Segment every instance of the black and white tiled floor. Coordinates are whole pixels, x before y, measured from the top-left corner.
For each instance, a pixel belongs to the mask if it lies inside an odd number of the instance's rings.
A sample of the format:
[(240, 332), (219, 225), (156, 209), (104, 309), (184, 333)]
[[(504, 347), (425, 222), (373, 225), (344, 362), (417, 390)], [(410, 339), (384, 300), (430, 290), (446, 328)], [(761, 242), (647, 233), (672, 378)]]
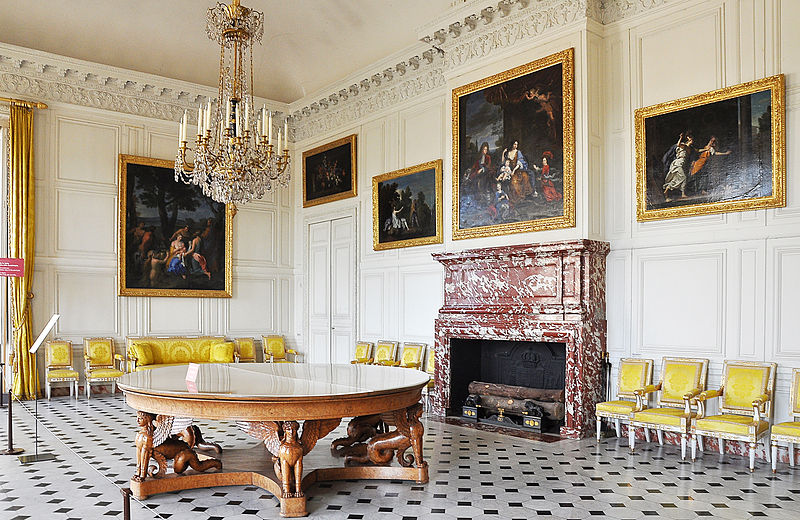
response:
[[(779, 520), (800, 520), (800, 470), (781, 465), (776, 476), (763, 461), (751, 475), (744, 458), (707, 453), (695, 463), (681, 461), (676, 446), (642, 445), (633, 456), (628, 453), (627, 441), (613, 438), (597, 446), (593, 439), (546, 444), (426, 420), (425, 454), (430, 465), (430, 482), (425, 485), (396, 481), (351, 481), (319, 483), (308, 489), (310, 518), (339, 519), (435, 520), (540, 518), (567, 519), (595, 518), (626, 519), (652, 518), (687, 519), (710, 517), (731, 520), (762, 517)], [(39, 402), (41, 452), (57, 453), (57, 460), (21, 466), (16, 456), (0, 456), (0, 520), (23, 519), (93, 519), (122, 517), (121, 487), (126, 487), (135, 467), (135, 412), (126, 406), (121, 396), (100, 395), (89, 401), (61, 397)], [(279, 518), (278, 502), (268, 493), (256, 487), (225, 487), (158, 495), (132, 505), (132, 519), (240, 519)], [(228, 447), (246, 447), (255, 444), (231, 423), (199, 423), (206, 438)], [(31, 402), (15, 406), (15, 445), (33, 454), (33, 423)], [(318, 445), (315, 451), (328, 449), (330, 440), (342, 435), (345, 422)], [(0, 411), (0, 449), (6, 445), (5, 409)]]

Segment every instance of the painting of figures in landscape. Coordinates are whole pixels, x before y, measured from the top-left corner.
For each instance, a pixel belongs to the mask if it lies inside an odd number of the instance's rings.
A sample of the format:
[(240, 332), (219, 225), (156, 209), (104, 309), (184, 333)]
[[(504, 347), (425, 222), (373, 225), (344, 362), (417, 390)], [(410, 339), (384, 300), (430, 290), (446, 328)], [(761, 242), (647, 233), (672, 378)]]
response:
[(307, 207), (356, 196), (356, 135), (351, 135), (308, 151), (303, 153), (303, 206)]
[(776, 76), (642, 109), (636, 110), (638, 220), (649, 220), (781, 206), (785, 205), (785, 185), (783, 123), (783, 76)]
[(453, 90), (453, 132), (454, 154), (453, 189), (455, 198), (453, 210), (453, 234), (455, 239), (569, 227), (574, 226), (574, 153), (573, 48)]
[(420, 245), (442, 243), (442, 179), (442, 160), (438, 160), (373, 177), (373, 241), (375, 250), (381, 250)]
[(120, 296), (163, 296), (230, 297), (231, 269), (231, 215), (225, 205), (214, 201), (203, 194), (200, 187), (175, 181), (173, 162), (120, 154), (120, 225), (119, 264)]

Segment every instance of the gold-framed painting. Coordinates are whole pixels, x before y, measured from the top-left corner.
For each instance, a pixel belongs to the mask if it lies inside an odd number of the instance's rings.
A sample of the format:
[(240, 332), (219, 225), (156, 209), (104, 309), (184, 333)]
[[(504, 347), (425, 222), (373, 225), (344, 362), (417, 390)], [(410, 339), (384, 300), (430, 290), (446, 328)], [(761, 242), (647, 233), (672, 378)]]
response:
[(442, 226), (442, 160), (438, 159), (373, 177), (372, 190), (373, 216), (373, 250), (381, 250), (442, 243), (443, 239)]
[(353, 134), (304, 152), (302, 157), (303, 163), (303, 208), (357, 196), (357, 156), (356, 141), (357, 135)]
[(637, 186), (637, 220), (648, 221), (726, 212), (782, 207), (786, 205), (785, 138), (785, 85), (782, 74), (635, 110)]
[(200, 187), (174, 180), (174, 161), (119, 154), (118, 276), (119, 296), (231, 297), (232, 275), (232, 229), (233, 207), (215, 201), (203, 194)]
[(575, 227), (574, 49), (571, 48), (454, 89), (452, 95), (453, 166), (452, 176), (453, 196), (452, 205), (453, 239), (461, 239)]

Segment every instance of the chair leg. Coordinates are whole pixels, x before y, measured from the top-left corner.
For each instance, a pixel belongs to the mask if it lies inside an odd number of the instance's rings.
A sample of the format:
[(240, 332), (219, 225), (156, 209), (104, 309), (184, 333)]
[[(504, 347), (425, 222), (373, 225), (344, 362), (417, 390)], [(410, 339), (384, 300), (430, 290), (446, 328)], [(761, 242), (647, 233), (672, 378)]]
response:
[(47, 400), (49, 401), (51, 397), (51, 387), (49, 381), (46, 385), (46, 392)]
[(111, 388), (111, 395), (113, 396), (116, 392), (116, 382), (114, 381), (112, 381)]
[(602, 421), (600, 417), (596, 417), (596, 441), (599, 443), (601, 439), (601, 435)]
[(764, 438), (765, 454), (766, 459), (769, 463), (771, 460), (771, 451), (769, 448), (770, 442), (771, 440), (769, 435)]
[(690, 440), (691, 444), (691, 458), (693, 462), (696, 460), (697, 437), (696, 435), (692, 435)]
[(621, 430), (621, 422), (619, 418), (615, 419), (615, 425), (616, 433), (617, 437), (622, 437)]
[(718, 450), (720, 455), (724, 455), (724, 452), (725, 440), (721, 438), (719, 438), (718, 441)]
[(697, 442), (699, 450), (702, 452), (704, 451), (703, 437), (702, 435), (698, 435), (697, 438)]
[[(681, 460), (685, 460), (686, 456), (687, 440), (687, 436), (684, 432), (681, 435)], [(658, 433), (661, 433), (660, 429)]]
[(788, 443), (789, 457), (789, 463), (791, 467), (795, 467), (795, 452), (794, 443), (789, 442), (791, 443)]
[[(657, 431), (656, 429), (657, 437), (659, 445), (663, 446), (663, 431), (659, 429)], [(684, 445), (684, 449), (685, 447), (685, 434), (683, 439)], [(684, 452), (684, 456), (685, 458), (685, 454)]]
[(777, 444), (773, 441), (771, 444), (771, 455), (772, 461), (771, 459), (772, 472), (776, 474), (777, 468), (778, 448)]
[(646, 442), (650, 443), (651, 441), (651, 433), (649, 428), (645, 428), (644, 431)]
[(749, 443), (749, 468), (752, 473), (754, 470), (755, 458), (755, 454), (756, 444), (754, 443)]
[(85, 384), (85, 391), (87, 399), (88, 400), (90, 400), (91, 396), (91, 394), (90, 383), (88, 379)]
[(632, 453), (633, 453), (635, 448), (635, 432), (633, 426), (629, 424), (628, 427), (628, 432), (629, 448), (631, 452)]

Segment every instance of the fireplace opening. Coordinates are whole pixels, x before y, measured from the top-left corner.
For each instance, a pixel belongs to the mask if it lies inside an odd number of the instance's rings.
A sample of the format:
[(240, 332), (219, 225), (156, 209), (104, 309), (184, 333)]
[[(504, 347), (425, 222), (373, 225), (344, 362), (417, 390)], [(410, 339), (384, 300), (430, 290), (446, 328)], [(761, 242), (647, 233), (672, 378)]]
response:
[[(566, 347), (565, 343), (451, 338), (450, 366), (451, 372), (451, 397), (448, 415), (463, 416), (466, 398), (477, 393), (493, 395), (482, 395), (484, 406), (479, 414), (482, 418), (497, 417), (499, 405), (502, 409), (507, 401), (510, 422), (522, 424), (524, 413), (536, 413), (531, 410), (543, 411), (542, 431), (557, 431), (564, 423), (564, 398), (566, 363)], [(499, 410), (501, 416), (507, 411)], [(519, 412), (518, 417), (514, 417), (515, 412)], [(529, 410), (523, 411), (526, 404)]]

